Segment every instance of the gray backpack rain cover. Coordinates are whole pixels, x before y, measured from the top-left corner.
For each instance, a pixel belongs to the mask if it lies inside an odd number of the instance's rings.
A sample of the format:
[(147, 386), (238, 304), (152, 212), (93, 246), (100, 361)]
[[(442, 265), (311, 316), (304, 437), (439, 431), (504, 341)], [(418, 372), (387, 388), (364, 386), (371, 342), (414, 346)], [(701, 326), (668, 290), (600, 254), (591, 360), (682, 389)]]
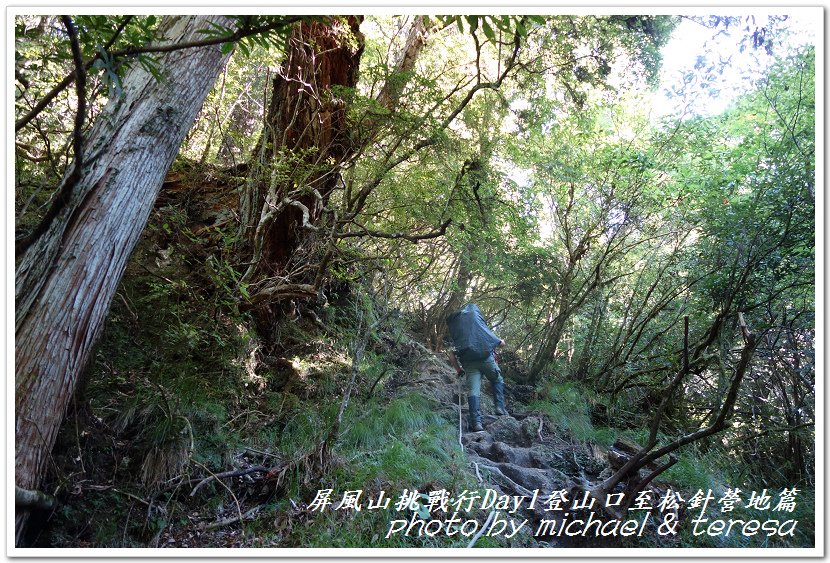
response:
[(463, 360), (470, 360), (474, 361), (486, 358), (499, 344), (501, 339), (490, 330), (478, 306), (474, 304), (468, 304), (460, 310), (450, 315), (447, 319), (448, 329), (459, 357)]

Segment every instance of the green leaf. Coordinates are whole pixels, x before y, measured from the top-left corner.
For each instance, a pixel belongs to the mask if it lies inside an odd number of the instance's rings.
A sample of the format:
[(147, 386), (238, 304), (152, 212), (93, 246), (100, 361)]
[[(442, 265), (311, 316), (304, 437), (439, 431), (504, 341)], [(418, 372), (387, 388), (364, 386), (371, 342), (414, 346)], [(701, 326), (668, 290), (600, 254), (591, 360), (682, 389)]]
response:
[(221, 45), (221, 53), (223, 54), (227, 54), (231, 52), (234, 48), (234, 43), (232, 42), (226, 42)]
[(486, 20), (482, 22), (482, 29), (485, 35), (489, 41), (495, 44), (496, 42), (496, 37), (495, 33), (489, 23)]

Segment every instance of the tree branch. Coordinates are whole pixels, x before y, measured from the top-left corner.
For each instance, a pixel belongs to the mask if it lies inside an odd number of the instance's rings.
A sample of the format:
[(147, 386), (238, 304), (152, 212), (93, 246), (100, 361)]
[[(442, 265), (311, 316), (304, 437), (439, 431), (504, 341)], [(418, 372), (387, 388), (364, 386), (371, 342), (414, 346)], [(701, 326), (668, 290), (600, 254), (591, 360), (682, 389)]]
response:
[(434, 239), (444, 235), (448, 226), (452, 223), (452, 219), (448, 219), (440, 225), (438, 229), (430, 232), (418, 235), (412, 235), (404, 233), (391, 233), (366, 229), (364, 226), (354, 223), (362, 230), (358, 232), (339, 233), (334, 236), (338, 238), (363, 237), (365, 236), (377, 238), (394, 239), (403, 239), (417, 244), (421, 240)]
[[(593, 491), (603, 497), (602, 492), (611, 489), (628, 475), (634, 474), (642, 468), (663, 456), (671, 453), (683, 446), (715, 434), (723, 430), (726, 426), (726, 421), (732, 412), (741, 383), (749, 367), (757, 342), (756, 336), (748, 330), (742, 314), (738, 317), (745, 343), (725, 398), (719, 409), (716, 419), (708, 426), (681, 437), (661, 448), (652, 450), (657, 443), (656, 434), (670, 396), (686, 372), (685, 368), (680, 370), (664, 393), (663, 400), (652, 421), (650, 436), (646, 445), (613, 475)], [(712, 328), (720, 326), (717, 318)], [(671, 465), (666, 465), (661, 471), (667, 469)], [(652, 479), (657, 475), (649, 475)]]
[(236, 523), (251, 519), (258, 514), (265, 505), (257, 505), (243, 514), (241, 513), (231, 517), (210, 523), (204, 524), (197, 529), (204, 531), (209, 531)]
[(72, 138), (74, 157), (72, 172), (65, 178), (59, 191), (46, 214), (34, 229), (27, 235), (15, 242), (15, 253), (17, 257), (29, 248), (34, 241), (48, 229), (55, 218), (68, 203), (70, 199), (75, 186), (79, 180), (84, 162), (83, 155), (83, 130), (86, 108), (86, 71), (84, 67), (78, 37), (78, 31), (74, 23), (69, 16), (60, 16), (66, 29), (69, 40), (75, 66), (77, 107)]
[(112, 52), (110, 57), (127, 56), (133, 56), (146, 53), (162, 53), (176, 51), (184, 49), (208, 46), (232, 42), (236, 42), (247, 37), (273, 31), (293, 24), (308, 19), (308, 16), (286, 16), (284, 19), (254, 27), (249, 27), (245, 26), (241, 27), (231, 34), (187, 43), (138, 47), (132, 47)]
[(192, 497), (205, 485), (214, 480), (218, 480), (227, 477), (245, 476), (251, 473), (258, 472), (266, 473), (270, 470), (263, 466), (254, 466), (245, 469), (228, 471), (216, 474), (212, 474), (206, 478), (202, 479), (192, 490), (189, 496)]
[[(49, 92), (25, 115), (15, 123), (15, 132), (24, 127), (46, 107), (52, 100), (72, 83), (76, 78), (76, 73), (74, 72), (68, 75)], [(124, 29), (134, 16), (127, 16), (122, 22), (108, 42), (100, 50), (105, 52), (113, 45)], [(100, 58), (100, 53), (83, 65), (84, 70), (87, 71), (91, 68), (95, 61)]]
[[(192, 42), (167, 45), (150, 45), (143, 47), (131, 47), (111, 52), (109, 57), (131, 57), (147, 53), (162, 53), (176, 51), (190, 48), (201, 47), (238, 41), (247, 37), (276, 30), (306, 19), (308, 16), (288, 16), (277, 21), (255, 27), (241, 28), (230, 34)], [(24, 127), (46, 107), (52, 100), (72, 83), (76, 77), (74, 73), (67, 76), (48, 93), (24, 116), (15, 123), (15, 132)], [(106, 52), (129, 21), (128, 17), (121, 25), (109, 43), (101, 51)], [(89, 70), (95, 62), (101, 58), (100, 52), (83, 65), (84, 70)]]
[[(352, 201), (349, 202), (349, 209), (352, 217), (357, 215), (371, 192), (379, 185), (385, 175), (422, 149), (436, 144), (441, 136), (437, 132), (444, 131), (467, 106), (479, 90), (486, 89), (498, 89), (516, 64), (521, 44), (521, 36), (516, 32), (513, 42), (513, 51), (502, 72), (494, 82), (477, 82), (467, 93), (458, 105), (440, 124), (437, 131), (430, 136), (419, 141), (403, 154), (391, 161), (386, 163), (378, 174), (371, 180), (363, 185)], [(391, 153), (387, 153), (387, 158), (391, 157)]]
[(53, 508), (57, 503), (55, 498), (41, 491), (24, 489), (16, 485), (15, 488), (15, 506), (19, 507), (34, 508), (47, 510)]

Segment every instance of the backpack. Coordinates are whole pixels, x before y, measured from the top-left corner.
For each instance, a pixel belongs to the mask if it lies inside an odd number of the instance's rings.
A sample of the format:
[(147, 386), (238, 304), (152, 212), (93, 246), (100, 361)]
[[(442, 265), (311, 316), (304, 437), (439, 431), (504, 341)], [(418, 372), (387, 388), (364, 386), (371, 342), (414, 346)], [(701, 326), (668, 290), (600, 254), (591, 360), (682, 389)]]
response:
[(478, 361), (487, 358), (502, 340), (490, 330), (478, 306), (474, 304), (468, 304), (460, 310), (450, 315), (446, 320), (450, 336), (455, 346), (460, 361)]

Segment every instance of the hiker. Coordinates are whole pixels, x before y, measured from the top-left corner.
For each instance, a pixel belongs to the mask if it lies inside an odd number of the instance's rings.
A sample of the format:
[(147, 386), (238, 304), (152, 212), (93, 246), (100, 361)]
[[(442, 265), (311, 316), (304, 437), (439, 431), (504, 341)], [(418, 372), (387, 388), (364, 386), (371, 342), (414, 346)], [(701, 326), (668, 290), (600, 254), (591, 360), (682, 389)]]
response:
[(478, 306), (471, 303), (447, 317), (446, 321), (454, 348), (449, 351), (450, 361), (459, 377), (466, 374), (469, 412), (469, 426), (472, 431), (482, 431), (480, 404), (481, 376), (485, 375), (489, 381), (495, 405), (496, 414), (500, 416), (508, 414), (504, 402), (504, 382), (494, 354), (495, 348), (505, 344), (504, 340), (494, 334), (487, 324)]

